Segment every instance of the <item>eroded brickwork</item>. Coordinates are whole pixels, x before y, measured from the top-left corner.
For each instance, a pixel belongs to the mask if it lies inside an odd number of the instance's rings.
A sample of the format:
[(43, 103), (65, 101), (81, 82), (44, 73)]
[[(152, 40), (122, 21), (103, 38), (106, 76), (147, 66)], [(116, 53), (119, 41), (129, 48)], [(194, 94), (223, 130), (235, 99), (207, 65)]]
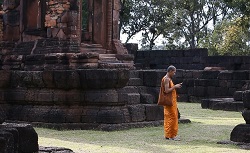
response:
[(72, 1), (68, 0), (47, 0), (46, 4), (48, 8), (46, 12), (45, 19), (45, 27), (47, 27), (47, 36), (50, 37), (57, 37), (62, 39), (73, 38), (78, 38), (79, 40), (79, 23), (78, 19), (79, 13), (79, 9), (76, 5), (77, 1), (76, 0)]

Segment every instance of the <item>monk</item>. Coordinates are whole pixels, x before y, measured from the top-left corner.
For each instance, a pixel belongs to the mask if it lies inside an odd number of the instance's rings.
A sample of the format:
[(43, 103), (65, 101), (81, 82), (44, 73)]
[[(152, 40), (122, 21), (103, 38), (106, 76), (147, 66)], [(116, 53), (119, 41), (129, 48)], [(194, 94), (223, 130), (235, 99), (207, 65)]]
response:
[(173, 102), (172, 100), (173, 105), (171, 106), (164, 106), (164, 134), (166, 139), (169, 140), (178, 140), (180, 139), (176, 137), (178, 132), (178, 117), (177, 102), (177, 98), (176, 89), (181, 88), (181, 83), (174, 85), (172, 81), (172, 79), (176, 72), (176, 68), (172, 65), (167, 68), (167, 73), (162, 79), (161, 87), (162, 86), (164, 86), (164, 92), (166, 93), (170, 93), (172, 94)]

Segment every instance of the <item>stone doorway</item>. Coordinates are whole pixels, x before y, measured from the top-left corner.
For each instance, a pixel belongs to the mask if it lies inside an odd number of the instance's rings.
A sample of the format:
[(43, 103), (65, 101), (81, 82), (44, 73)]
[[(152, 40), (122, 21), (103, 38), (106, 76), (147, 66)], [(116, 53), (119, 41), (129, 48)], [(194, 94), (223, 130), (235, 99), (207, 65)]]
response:
[(46, 10), (43, 8), (46, 8), (46, 1), (42, 0), (22, 0), (21, 5), (22, 3), (23, 9), (22, 8), (23, 19), (22, 17), (23, 23), (23, 29), (25, 34), (39, 36), (46, 37), (46, 29), (44, 24), (45, 20), (45, 16)]
[(90, 0), (82, 0), (81, 17), (81, 28), (82, 32), (81, 41), (84, 42), (89, 42), (91, 41), (93, 36), (92, 35), (91, 33), (92, 29), (92, 18), (93, 12), (91, 6), (92, 8), (93, 1), (92, 4)]

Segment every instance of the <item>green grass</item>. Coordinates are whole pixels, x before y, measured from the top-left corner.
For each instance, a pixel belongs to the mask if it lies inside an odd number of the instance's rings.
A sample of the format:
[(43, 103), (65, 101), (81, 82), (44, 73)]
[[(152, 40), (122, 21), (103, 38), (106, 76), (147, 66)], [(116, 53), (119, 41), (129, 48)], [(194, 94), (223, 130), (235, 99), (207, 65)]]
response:
[(218, 141), (229, 140), (232, 129), (238, 124), (245, 123), (240, 112), (214, 111), (213, 110), (201, 109), (200, 104), (194, 103), (179, 103), (178, 106), (181, 113), (182, 117), (190, 119), (193, 122), (189, 124), (179, 124), (179, 135), (182, 141), (168, 141), (163, 138), (163, 127), (152, 127), (132, 129), (123, 131), (106, 132), (100, 131), (81, 130), (67, 131), (58, 131), (49, 129), (35, 128), (39, 136), (39, 145), (48, 147), (49, 146), (64, 147), (72, 149), (75, 153), (83, 153), (87, 152), (94, 153), (156, 153), (161, 152), (168, 153), (235, 153), (233, 152), (242, 153), (250, 152), (249, 151), (241, 149), (237, 146), (233, 145), (223, 145), (217, 144)]

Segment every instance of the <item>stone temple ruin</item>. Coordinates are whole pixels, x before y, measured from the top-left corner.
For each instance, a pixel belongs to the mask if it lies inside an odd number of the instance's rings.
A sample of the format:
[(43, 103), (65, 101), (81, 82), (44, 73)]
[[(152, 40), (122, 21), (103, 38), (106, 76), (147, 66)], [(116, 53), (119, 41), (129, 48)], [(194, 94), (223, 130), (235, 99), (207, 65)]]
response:
[[(133, 56), (128, 53), (119, 40), (118, 26), (120, 5), (118, 0), (107, 0), (103, 1), (97, 0), (3, 0), (3, 4), (0, 12), (0, 44), (1, 48), (0, 55), (0, 96), (1, 120), (9, 123), (1, 125), (1, 152), (38, 152), (37, 137), (36, 133), (23, 144), (22, 138), (22, 128), (27, 126), (9, 122), (31, 122), (35, 125), (41, 125), (49, 127), (75, 129), (100, 129), (104, 127), (108, 129), (108, 126), (99, 126), (103, 124), (110, 124), (134, 122), (130, 117), (129, 108), (127, 104), (127, 94), (119, 90), (126, 85), (129, 79), (129, 69), (134, 69), (133, 60)], [(27, 145), (34, 146), (32, 150), (21, 150)], [(13, 130), (5, 129), (13, 127)], [(134, 96), (138, 99), (138, 95)]]
[[(171, 64), (177, 67), (178, 71), (174, 83), (184, 82), (182, 87), (179, 91), (179, 101), (192, 102), (201, 102), (203, 108), (208, 108), (240, 111), (247, 107), (243, 114), (247, 124), (243, 125), (245, 129), (249, 134), (249, 100), (248, 91), (243, 91), (242, 87), (250, 82), (250, 56), (229, 57), (209, 56), (206, 49), (159, 51), (139, 51), (123, 46), (119, 40), (118, 26), (119, 20), (119, 0), (35, 0), (4, 0), (2, 9), (0, 13), (0, 44), (1, 48), (0, 55), (0, 103), (1, 123), (7, 121), (0, 126), (0, 142), (10, 142), (14, 145), (17, 140), (22, 139), (16, 137), (15, 133), (19, 132), (19, 126), (30, 128), (31, 133), (35, 132), (27, 124), (22, 125), (10, 122), (23, 122), (38, 126), (49, 127), (59, 129), (94, 129), (110, 131), (138, 127), (158, 125), (162, 125), (163, 113), (162, 107), (156, 105), (161, 78), (166, 74), (166, 67)], [(202, 99), (215, 98), (231, 98), (241, 90), (244, 101), (238, 100), (220, 101), (212, 102)], [(13, 139), (6, 139), (6, 135), (12, 135)], [(12, 130), (6, 130), (6, 126), (12, 126)], [(37, 136), (33, 133), (35, 139), (31, 142), (37, 142)], [(245, 140), (249, 140), (249, 135), (245, 135)], [(34, 150), (38, 149), (35, 143)], [(238, 130), (239, 133), (245, 130)]]
[(206, 49), (197, 49), (193, 50), (157, 51), (152, 52), (148, 51), (137, 51), (135, 58), (135, 64), (137, 68), (142, 68), (147, 77), (152, 77), (150, 83), (152, 87), (153, 82), (159, 82), (162, 75), (159, 70), (151, 70), (154, 69), (161, 69), (165, 68), (169, 65), (172, 64), (179, 68), (178, 72), (174, 81), (178, 83), (183, 81), (183, 87), (178, 91), (179, 95), (179, 101), (192, 102), (200, 102), (202, 108), (207, 109), (207, 108), (216, 110), (235, 111), (242, 111), (242, 115), (246, 123), (239, 124), (233, 129), (230, 136), (230, 140), (237, 143), (250, 143), (250, 117), (249, 113), (250, 105), (249, 107), (250, 97), (250, 56), (208, 56)]

